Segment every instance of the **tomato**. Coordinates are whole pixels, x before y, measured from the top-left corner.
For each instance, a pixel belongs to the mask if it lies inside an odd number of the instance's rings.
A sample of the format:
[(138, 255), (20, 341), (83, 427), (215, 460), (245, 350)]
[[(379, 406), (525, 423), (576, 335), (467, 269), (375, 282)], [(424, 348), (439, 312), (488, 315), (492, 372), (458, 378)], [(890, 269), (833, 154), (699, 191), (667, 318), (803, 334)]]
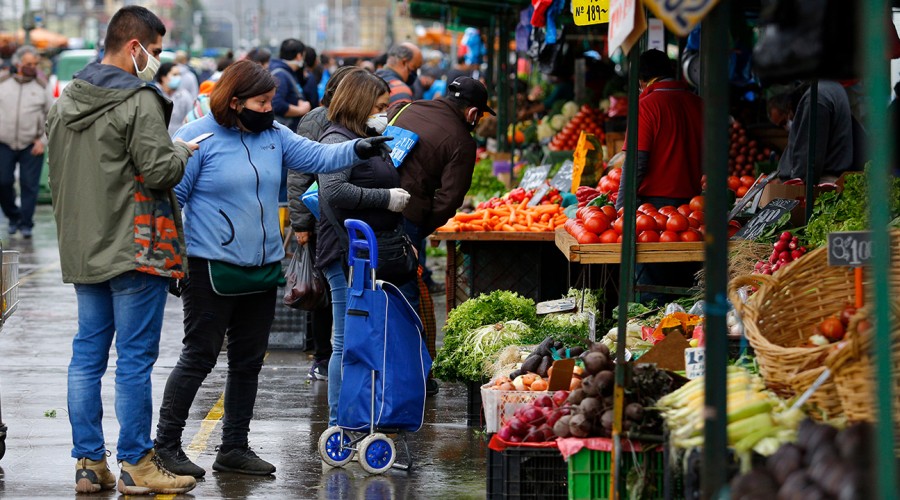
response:
[(613, 229), (609, 229), (600, 235), (600, 243), (615, 243), (619, 237), (619, 233)]
[(757, 180), (753, 177), (749, 175), (745, 175), (739, 178), (742, 186), (744, 186), (748, 188), (752, 186), (755, 182)]
[(613, 168), (607, 173), (607, 177), (616, 182), (620, 182), (621, 180), (622, 172), (621, 168)]
[(599, 211), (589, 213), (585, 220), (584, 225), (586, 230), (596, 234), (600, 234), (608, 229), (610, 224), (609, 219)]
[(619, 217), (614, 221), (613, 225), (613, 229), (620, 235), (622, 234), (623, 230), (624, 219), (623, 217)]
[(689, 205), (692, 211), (693, 212), (698, 211), (702, 211), (704, 208), (704, 196), (695, 196), (690, 200)]
[(840, 317), (842, 324), (846, 327), (848, 326), (851, 318), (857, 313), (857, 309), (851, 305), (847, 305), (841, 312)]
[(585, 231), (576, 238), (579, 244), (589, 244), (600, 243), (600, 238), (594, 233), (589, 231)]
[(692, 211), (689, 205), (685, 204), (678, 206), (677, 211), (678, 213), (686, 217), (690, 215), (691, 211)]
[(741, 198), (746, 195), (748, 191), (748, 187), (741, 185), (736, 191), (736, 197)]
[(729, 176), (727, 180), (729, 190), (736, 191), (742, 185), (740, 180), (738, 177), (734, 176)]
[(636, 232), (639, 234), (645, 231), (654, 231), (654, 232), (658, 230), (656, 220), (651, 215), (642, 214), (637, 217), (636, 222)]
[(643, 213), (647, 214), (650, 213), (657, 212), (657, 210), (655, 206), (649, 203), (644, 203), (637, 208), (637, 211)]
[(687, 220), (690, 228), (697, 229), (700, 227), (700, 221), (692, 217), (687, 217)]
[(680, 236), (681, 241), (686, 242), (697, 242), (702, 241), (702, 237), (700, 233), (694, 229), (689, 229), (689, 230), (682, 232)]
[(665, 228), (667, 220), (668, 220), (668, 216), (661, 213), (656, 213), (651, 216), (656, 220), (658, 230), (661, 230)]
[(663, 206), (657, 211), (660, 213), (667, 216), (667, 217), (678, 211), (672, 206)]
[(605, 205), (600, 208), (605, 216), (606, 215), (608, 219), (612, 221), (616, 219), (618, 216), (615, 209), (612, 205)]
[(659, 239), (660, 242), (680, 242), (680, 237), (678, 233), (673, 231), (666, 230), (661, 233)]
[(622, 241), (622, 235), (619, 235), (617, 238), (617, 243), (621, 243)]
[(704, 212), (700, 211), (694, 211), (690, 213), (688, 217), (696, 219), (698, 222), (703, 223), (705, 222), (705, 217)]
[(665, 229), (668, 231), (681, 232), (687, 230), (689, 227), (689, 223), (687, 219), (684, 215), (678, 214), (676, 213), (669, 217)]
[(651, 242), (657, 242), (660, 240), (660, 236), (658, 232), (654, 230), (647, 230), (639, 233), (638, 242), (644, 243)]
[(613, 191), (612, 182), (606, 177), (602, 177), (599, 183), (598, 190), (604, 193), (609, 193)]
[(740, 228), (735, 226), (729, 225), (728, 228), (728, 237), (730, 238), (734, 236), (740, 229)]
[(845, 332), (844, 326), (839, 318), (831, 316), (827, 318), (820, 323), (817, 328), (820, 333), (831, 341), (838, 341), (844, 338)]

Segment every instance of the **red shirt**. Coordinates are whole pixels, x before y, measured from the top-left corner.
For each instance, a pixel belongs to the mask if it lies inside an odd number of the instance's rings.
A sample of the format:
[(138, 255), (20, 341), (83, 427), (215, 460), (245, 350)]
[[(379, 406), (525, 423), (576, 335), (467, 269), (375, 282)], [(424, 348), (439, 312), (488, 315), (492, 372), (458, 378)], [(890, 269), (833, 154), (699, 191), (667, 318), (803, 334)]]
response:
[(691, 91), (685, 82), (668, 80), (654, 83), (643, 91), (639, 100), (638, 150), (650, 152), (649, 168), (638, 189), (638, 196), (645, 197), (691, 198), (702, 193), (703, 100)]

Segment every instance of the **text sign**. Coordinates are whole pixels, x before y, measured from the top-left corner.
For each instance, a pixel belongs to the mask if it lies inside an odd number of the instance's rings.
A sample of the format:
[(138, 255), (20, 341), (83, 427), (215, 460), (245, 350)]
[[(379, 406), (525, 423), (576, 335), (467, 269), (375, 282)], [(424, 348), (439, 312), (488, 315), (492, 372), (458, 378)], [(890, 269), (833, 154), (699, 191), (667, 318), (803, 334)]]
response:
[(775, 223), (786, 213), (788, 213), (799, 204), (799, 200), (777, 199), (771, 201), (764, 207), (743, 227), (734, 235), (735, 239), (755, 240), (764, 233), (767, 226)]
[(572, 160), (566, 160), (561, 166), (550, 182), (551, 186), (556, 188), (561, 192), (572, 192), (572, 180), (574, 164)]
[(551, 165), (541, 165), (532, 167), (525, 171), (519, 186), (524, 189), (527, 190), (537, 189), (546, 179), (551, 169)]
[(635, 18), (637, 6), (637, 0), (610, 0), (609, 15), (608, 40), (608, 50), (610, 56), (620, 46), (623, 44), (635, 28)]
[(827, 234), (828, 262), (828, 266), (837, 266), (860, 267), (866, 264), (872, 257), (872, 251), (871, 232), (867, 231), (850, 231), (846, 232), (835, 232)]
[(701, 347), (695, 348), (688, 348), (684, 350), (685, 362), (685, 376), (689, 379), (693, 379), (701, 377), (705, 375), (705, 348)]
[(644, 4), (654, 13), (657, 18), (661, 19), (670, 30), (680, 37), (686, 37), (719, 1), (717, 0), (644, 0)]
[(575, 24), (580, 26), (609, 23), (609, 14), (610, 0), (572, 0), (571, 8)]

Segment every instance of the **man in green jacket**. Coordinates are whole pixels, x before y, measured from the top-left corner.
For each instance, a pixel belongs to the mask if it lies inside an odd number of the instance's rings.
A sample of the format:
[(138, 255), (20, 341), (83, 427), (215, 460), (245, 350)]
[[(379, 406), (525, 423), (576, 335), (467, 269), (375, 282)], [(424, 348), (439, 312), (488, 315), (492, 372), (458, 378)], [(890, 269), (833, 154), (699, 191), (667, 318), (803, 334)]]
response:
[(141, 6), (127, 6), (118, 11), (111, 19), (105, 40), (106, 52), (101, 62), (91, 64), (78, 73), (48, 114), (49, 170), (64, 281), (74, 283), (78, 306), (78, 327), (68, 374), (68, 408), (73, 437), (72, 457), (76, 459), (76, 492), (89, 493), (113, 488), (117, 483), (106, 462), (106, 448), (102, 427), (101, 378), (105, 372), (112, 340), (116, 341), (115, 411), (120, 427), (116, 456), (121, 466), (117, 490), (126, 495), (187, 492), (195, 486), (195, 478), (170, 474), (156, 457), (150, 434), (153, 409), (150, 375), (157, 356), (169, 278), (184, 277), (184, 248), (178, 208), (172, 190), (182, 177), (187, 160), (198, 146), (170, 140), (166, 127), (173, 106), (150, 83), (160, 64), (158, 58), (166, 28), (157, 16)]

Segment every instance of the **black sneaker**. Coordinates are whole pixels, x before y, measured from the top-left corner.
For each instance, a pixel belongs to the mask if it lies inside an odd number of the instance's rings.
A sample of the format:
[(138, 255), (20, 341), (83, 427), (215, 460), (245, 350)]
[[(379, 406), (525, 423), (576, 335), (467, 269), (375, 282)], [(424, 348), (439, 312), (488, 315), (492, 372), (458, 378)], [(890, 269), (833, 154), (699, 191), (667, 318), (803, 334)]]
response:
[(274, 465), (260, 458), (248, 447), (246, 448), (236, 448), (226, 452), (218, 451), (216, 459), (212, 467), (215, 470), (221, 472), (231, 472), (254, 475), (270, 475), (275, 473), (276, 469)]
[(439, 386), (436, 379), (430, 378), (426, 380), (426, 397), (431, 397), (436, 395), (439, 391)]
[(177, 475), (191, 476), (197, 478), (204, 477), (206, 470), (192, 462), (186, 455), (180, 443), (175, 449), (162, 447), (157, 444), (156, 451), (157, 455), (167, 470)]

